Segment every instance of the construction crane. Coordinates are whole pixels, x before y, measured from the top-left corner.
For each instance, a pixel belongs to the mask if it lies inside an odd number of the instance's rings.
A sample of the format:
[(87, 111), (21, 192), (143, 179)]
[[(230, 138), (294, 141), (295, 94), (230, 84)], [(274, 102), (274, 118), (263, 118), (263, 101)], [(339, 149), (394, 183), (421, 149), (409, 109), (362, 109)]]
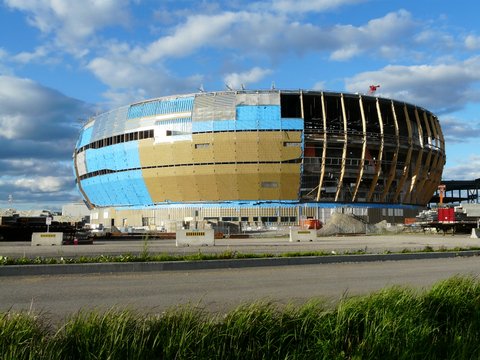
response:
[(380, 86), (381, 85), (370, 85), (369, 88), (369, 94), (372, 95), (373, 95)]
[(443, 200), (445, 196), (446, 189), (446, 185), (440, 184), (438, 187), (439, 199), (439, 203), (437, 203), (441, 206), (443, 204)]

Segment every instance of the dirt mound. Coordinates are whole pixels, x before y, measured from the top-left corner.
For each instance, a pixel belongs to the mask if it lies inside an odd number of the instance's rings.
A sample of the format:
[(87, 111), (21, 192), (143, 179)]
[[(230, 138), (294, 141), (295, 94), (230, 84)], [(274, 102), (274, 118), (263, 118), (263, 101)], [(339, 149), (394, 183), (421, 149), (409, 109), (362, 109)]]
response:
[(348, 214), (334, 213), (328, 220), (324, 225), (318, 232), (318, 236), (328, 236), (338, 234), (350, 234), (365, 233), (368, 225), (356, 218)]
[(330, 236), (338, 234), (374, 234), (397, 233), (404, 231), (404, 227), (392, 225), (384, 220), (376, 224), (368, 224), (349, 214), (335, 213), (328, 220), (321, 229), (317, 232), (318, 236)]

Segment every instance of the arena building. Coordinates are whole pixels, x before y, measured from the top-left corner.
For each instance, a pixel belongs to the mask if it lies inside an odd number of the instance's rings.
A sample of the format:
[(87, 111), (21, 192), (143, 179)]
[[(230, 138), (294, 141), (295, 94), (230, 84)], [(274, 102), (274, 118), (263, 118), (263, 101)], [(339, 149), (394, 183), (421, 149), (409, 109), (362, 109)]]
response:
[(78, 188), (91, 211), (91, 221), (109, 226), (162, 226), (171, 222), (200, 220), (240, 222), (250, 224), (297, 224), (302, 217), (312, 217), (326, 220), (333, 211), (352, 212), (372, 222), (384, 219), (397, 222), (413, 216), (427, 204), (439, 184), (445, 160), (445, 144), (438, 118), (426, 109), (407, 103), (368, 95), (313, 91), (251, 90), (210, 92), (163, 97), (131, 104), (93, 117), (84, 124), (73, 154), (74, 169)]

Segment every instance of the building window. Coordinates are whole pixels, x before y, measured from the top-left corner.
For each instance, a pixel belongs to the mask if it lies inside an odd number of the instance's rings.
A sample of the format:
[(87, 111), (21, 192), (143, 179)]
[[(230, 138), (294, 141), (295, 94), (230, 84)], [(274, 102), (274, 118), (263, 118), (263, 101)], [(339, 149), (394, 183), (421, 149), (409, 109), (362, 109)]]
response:
[(199, 144), (195, 144), (195, 149), (202, 149), (207, 148), (211, 145), (208, 143), (197, 143)]
[(266, 182), (261, 182), (261, 187), (264, 188), (278, 188), (278, 182), (272, 182), (264, 181)]
[(278, 218), (276, 217), (261, 217), (261, 221), (264, 223), (274, 223), (278, 221)]
[(281, 118), (301, 118), (302, 116), (301, 110), (300, 95), (298, 94), (280, 94), (281, 112)]
[(295, 223), (297, 220), (298, 219), (294, 216), (288, 217), (290, 216), (285, 216), (281, 217), (280, 221), (284, 223)]

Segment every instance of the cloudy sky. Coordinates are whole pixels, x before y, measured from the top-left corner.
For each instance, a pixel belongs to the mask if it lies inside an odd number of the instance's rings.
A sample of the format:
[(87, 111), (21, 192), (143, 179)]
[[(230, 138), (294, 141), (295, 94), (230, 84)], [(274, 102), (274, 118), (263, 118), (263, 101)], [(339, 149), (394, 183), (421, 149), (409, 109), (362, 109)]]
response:
[(336, 91), (367, 92), (369, 84), (381, 84), (378, 94), (423, 106), (439, 116), (447, 140), (447, 162), (443, 179), (471, 179), (480, 177), (480, 27), (478, 20), (480, 5), (477, 1), (414, 0), (293, 0), (250, 1), (164, 0), (0, 0), (0, 208), (9, 206), (8, 199), (11, 194), (15, 208), (58, 208), (64, 203), (79, 200), (80, 196), (75, 189), (71, 159), (73, 148), (82, 122), (92, 114), (137, 100), (171, 94), (195, 92), (201, 85), (206, 90), (222, 90), (226, 87), (270, 88), (273, 82), (280, 89), (322, 89)]

